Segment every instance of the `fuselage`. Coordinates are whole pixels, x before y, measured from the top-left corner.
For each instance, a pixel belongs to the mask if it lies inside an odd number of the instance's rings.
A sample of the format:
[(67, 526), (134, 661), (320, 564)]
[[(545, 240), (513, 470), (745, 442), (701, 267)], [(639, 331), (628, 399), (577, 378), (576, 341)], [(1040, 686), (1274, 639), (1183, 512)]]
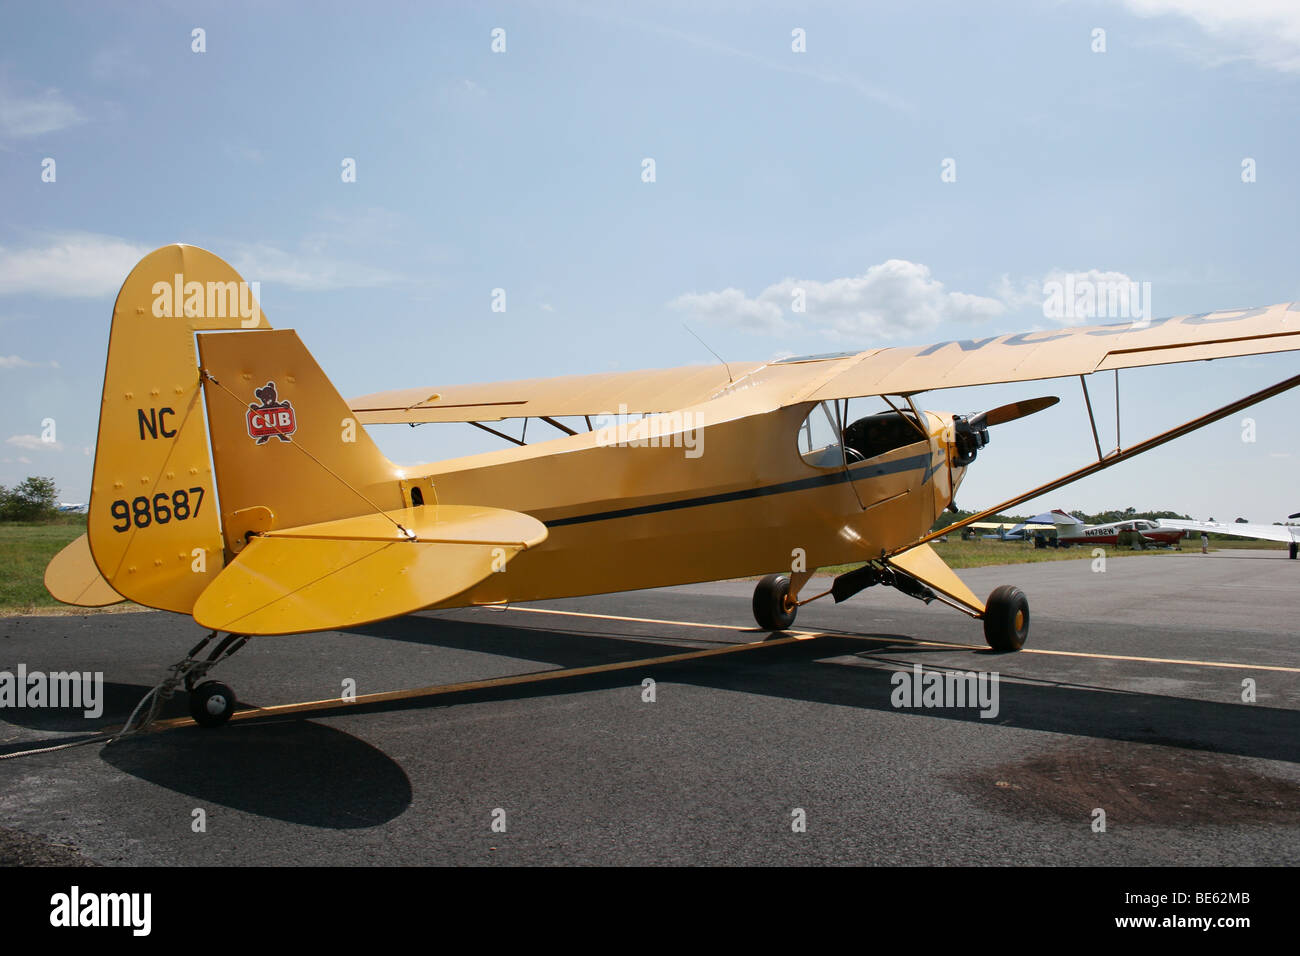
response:
[(1142, 519), (1135, 520), (1092, 526), (1075, 526), (1072, 530), (1062, 526), (1058, 531), (1058, 541), (1063, 544), (1100, 544), (1117, 545), (1122, 532), (1136, 532), (1146, 541), (1157, 544), (1168, 545), (1176, 544), (1184, 534), (1181, 530), (1161, 529), (1154, 522)]
[(950, 501), (966, 470), (952, 465), (944, 428), (952, 417), (923, 412), (924, 435), (875, 456), (847, 464), (837, 448), (823, 449), (819, 455), (800, 454), (799, 429), (818, 404), (810, 402), (729, 418), (726, 399), (671, 415), (654, 416), (606, 434), (586, 433), (536, 445), (405, 470), (407, 479), (428, 478), (439, 503), (483, 505), (527, 513), (547, 525), (548, 539), (512, 560), (507, 569), (437, 607), (542, 599), (689, 583), (869, 560), (924, 535)]

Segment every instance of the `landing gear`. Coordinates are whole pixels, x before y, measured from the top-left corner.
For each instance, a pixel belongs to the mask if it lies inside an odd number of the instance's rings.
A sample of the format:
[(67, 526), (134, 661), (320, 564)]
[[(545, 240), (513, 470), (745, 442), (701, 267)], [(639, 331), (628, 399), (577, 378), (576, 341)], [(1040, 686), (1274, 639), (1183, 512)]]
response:
[(219, 726), (227, 721), (234, 712), (236, 701), (233, 690), (223, 683), (213, 680), (201, 684), (189, 692), (189, 707), (192, 718), (201, 726), (208, 727)]
[(1300, 551), (1300, 543), (1292, 542), (1289, 546), (1289, 555), (1290, 559), (1297, 559), (1297, 556)]
[(1012, 586), (1005, 585), (993, 590), (987, 601), (983, 621), (986, 641), (993, 650), (1007, 652), (1020, 650), (1027, 638), (1030, 618), (1028, 602), (1022, 591)]
[(778, 573), (765, 576), (758, 583), (754, 592), (752, 606), (755, 619), (761, 629), (771, 631), (779, 631), (787, 629), (793, 625), (797, 612), (797, 606), (789, 601), (791, 581), (788, 575)]
[(189, 710), (196, 723), (205, 727), (217, 727), (228, 721), (234, 712), (236, 704), (235, 694), (229, 686), (217, 681), (204, 681), (207, 671), (217, 664), (227, 659), (247, 643), (248, 636), (230, 634), (221, 640), (206, 658), (199, 656), (217, 636), (215, 630), (192, 648), (184, 659), (169, 668), (169, 676), (145, 695), (113, 739), (117, 740), (124, 736), (147, 729), (157, 717), (165, 700), (170, 699), (183, 684), (189, 695)]

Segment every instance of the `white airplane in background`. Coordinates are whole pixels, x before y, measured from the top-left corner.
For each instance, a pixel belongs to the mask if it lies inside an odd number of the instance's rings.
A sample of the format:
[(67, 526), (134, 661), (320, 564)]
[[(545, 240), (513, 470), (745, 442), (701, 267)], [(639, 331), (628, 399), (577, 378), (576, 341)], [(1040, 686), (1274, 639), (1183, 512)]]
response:
[[(1300, 526), (1274, 524), (1230, 523), (1210, 521), (1203, 522), (1173, 519), (1160, 519), (1159, 526), (1184, 531), (1215, 533), (1265, 540), (1284, 542), (1289, 544), (1289, 557), (1295, 560), (1300, 552)], [(1289, 520), (1300, 518), (1300, 512), (1288, 516)]]
[(1137, 532), (1145, 542), (1161, 545), (1176, 546), (1182, 536), (1182, 531), (1175, 531), (1176, 525), (1165, 524), (1153, 519), (1131, 519), (1099, 525), (1086, 525), (1077, 517), (1058, 509), (1032, 518), (1031, 522), (1050, 521), (1056, 526), (1058, 544), (1067, 547), (1074, 544), (1117, 544), (1121, 533), (1127, 531)]
[(1009, 522), (975, 522), (968, 526), (978, 530), (992, 532), (980, 535), (981, 538), (991, 540), (1016, 541), (1031, 540), (1035, 532), (1053, 530), (1053, 525), (1049, 523), (1036, 524), (1027, 522), (1022, 522), (1014, 525)]

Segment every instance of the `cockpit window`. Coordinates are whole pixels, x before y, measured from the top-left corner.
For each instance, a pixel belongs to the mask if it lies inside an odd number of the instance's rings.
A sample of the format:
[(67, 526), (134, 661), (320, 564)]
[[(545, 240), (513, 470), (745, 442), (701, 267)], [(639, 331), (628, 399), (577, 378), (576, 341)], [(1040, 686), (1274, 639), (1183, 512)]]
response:
[(858, 418), (845, 427), (841, 424), (849, 418), (847, 403), (823, 402), (814, 407), (799, 429), (799, 452), (808, 464), (821, 468), (840, 467), (880, 456), (901, 447), (926, 440), (918, 429), (915, 417), (910, 410), (882, 412)]
[(840, 444), (840, 430), (837, 420), (836, 410), (831, 403), (823, 402), (813, 408), (799, 429), (798, 440), (800, 454), (807, 463), (816, 467), (841, 467), (844, 460)]
[(892, 411), (863, 417), (853, 422), (845, 429), (845, 438), (849, 448), (857, 451), (865, 459), (877, 457), (895, 449), (924, 440), (910, 411), (905, 411), (901, 414)]

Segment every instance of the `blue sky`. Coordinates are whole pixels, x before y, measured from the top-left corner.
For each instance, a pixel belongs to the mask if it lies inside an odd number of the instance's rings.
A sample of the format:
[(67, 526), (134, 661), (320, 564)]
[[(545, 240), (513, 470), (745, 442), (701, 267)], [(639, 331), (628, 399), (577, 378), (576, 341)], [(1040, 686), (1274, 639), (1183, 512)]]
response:
[[(1052, 325), (1042, 310), (1044, 280), (1069, 272), (1149, 282), (1155, 316), (1300, 300), (1299, 165), (1300, 12), (1272, 0), (1249, 0), (1219, 12), (1210, 0), (1081, 2), (899, 5), (655, 4), (45, 4), (8, 7), (0, 62), (0, 485), (53, 474), (66, 501), (86, 501), (109, 318), (119, 282), (145, 251), (175, 240), (209, 248), (261, 285), (263, 309), (274, 327), (294, 327), (345, 396), (392, 388), (711, 362), (684, 322), (727, 359), (745, 360), (982, 336)], [(1300, 508), (1291, 473), (1300, 395), (1286, 394), (1254, 409), (1255, 442), (1243, 442), (1241, 415), (1023, 508), (1172, 508), (1195, 516), (1275, 521)], [(1061, 394), (1061, 406), (998, 430), (958, 499), (963, 508), (987, 505), (1086, 462), (1093, 451), (1077, 380), (932, 394), (920, 405), (966, 412), (1037, 394)], [(1285, 355), (1123, 373), (1124, 439), (1131, 441), (1296, 372), (1297, 357)], [(376, 438), (396, 461), (421, 462), (496, 446), (467, 425), (378, 429)], [(789, 287), (809, 289), (808, 312), (788, 309)], [(56, 420), (58, 444), (38, 442), (44, 418)], [(357, 182), (341, 182), (343, 158), (356, 159)], [(507, 312), (490, 311), (494, 288), (506, 289)], [(41, 181), (43, 159), (56, 160), (56, 182)], [(206, 52), (192, 52), (193, 29), (205, 30)], [(1256, 181), (1242, 182), (1242, 160), (1255, 160)], [(506, 52), (491, 51), (495, 28), (505, 30)], [(956, 181), (942, 181), (944, 160), (955, 160)], [(794, 30), (804, 30), (806, 52), (792, 51)]]

